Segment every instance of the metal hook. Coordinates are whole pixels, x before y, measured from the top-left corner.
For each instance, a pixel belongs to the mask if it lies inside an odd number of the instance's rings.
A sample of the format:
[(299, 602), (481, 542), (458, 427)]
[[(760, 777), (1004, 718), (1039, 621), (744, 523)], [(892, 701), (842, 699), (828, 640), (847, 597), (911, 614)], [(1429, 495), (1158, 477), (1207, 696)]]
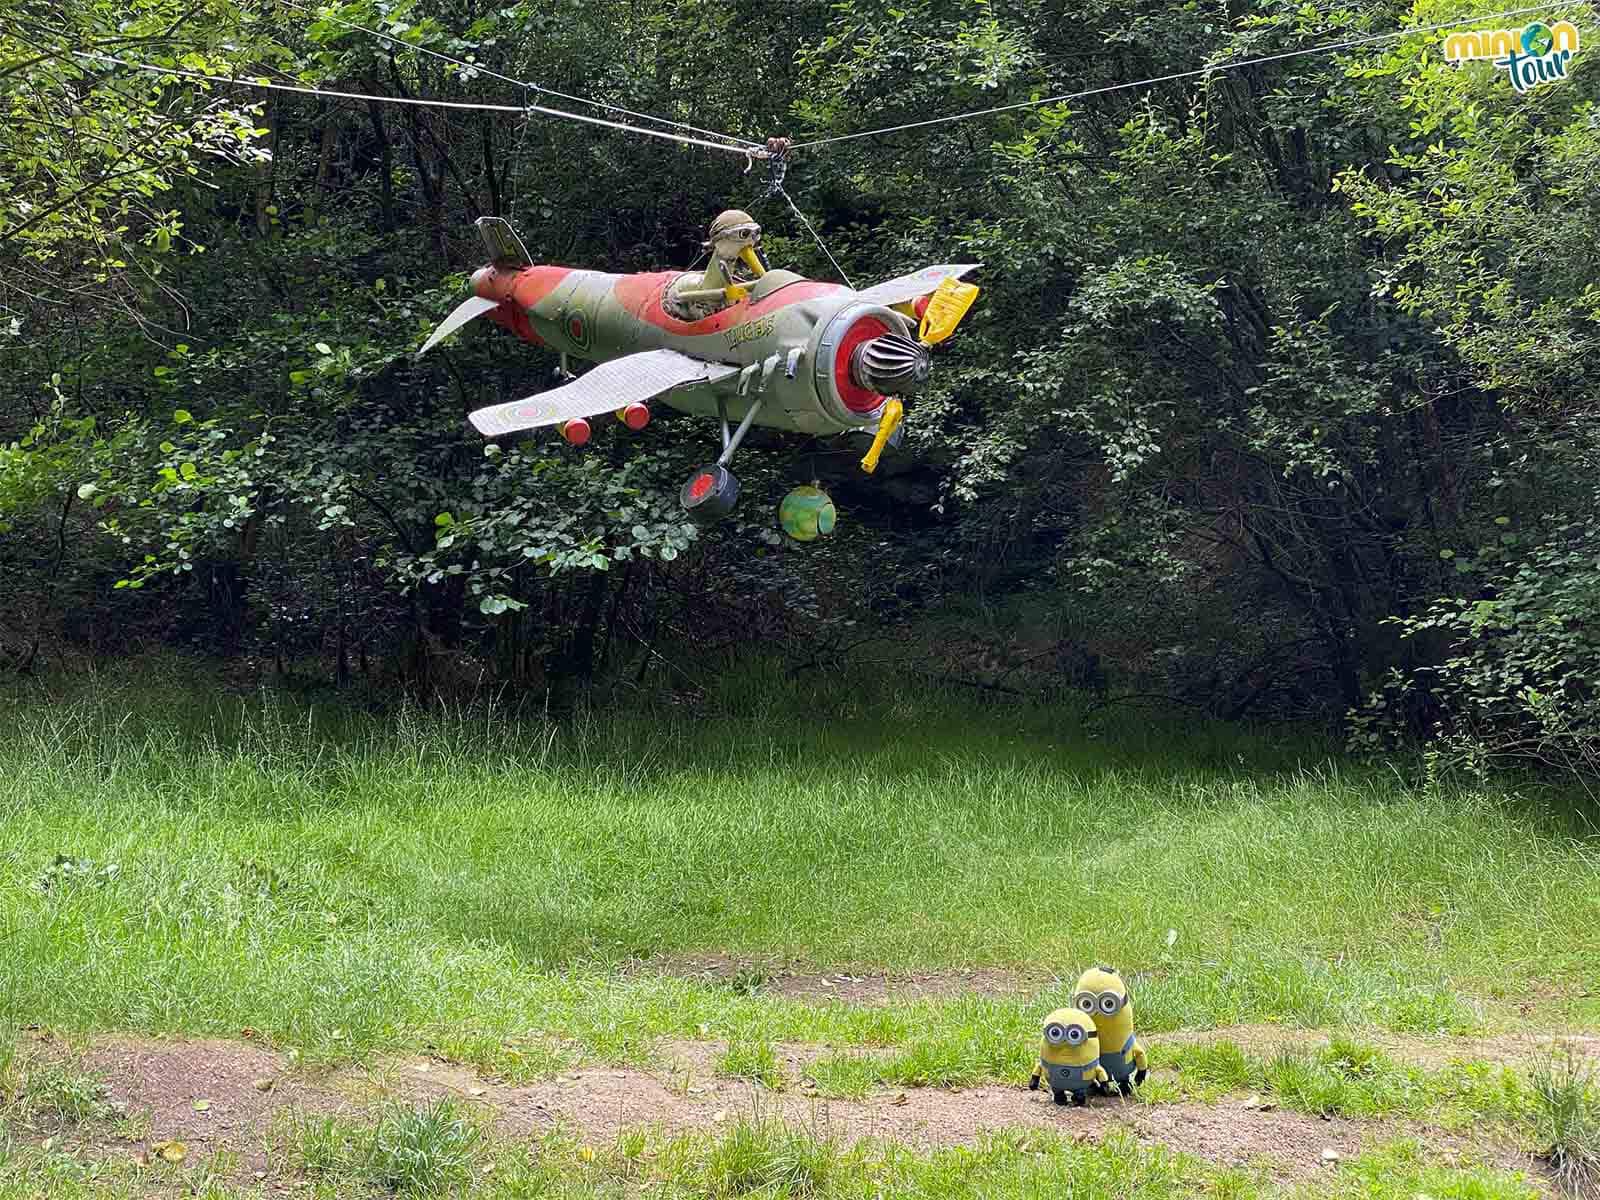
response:
[(768, 197), (784, 194), (784, 181), (788, 160), (788, 154), (791, 143), (789, 138), (769, 138), (766, 143), (768, 175)]

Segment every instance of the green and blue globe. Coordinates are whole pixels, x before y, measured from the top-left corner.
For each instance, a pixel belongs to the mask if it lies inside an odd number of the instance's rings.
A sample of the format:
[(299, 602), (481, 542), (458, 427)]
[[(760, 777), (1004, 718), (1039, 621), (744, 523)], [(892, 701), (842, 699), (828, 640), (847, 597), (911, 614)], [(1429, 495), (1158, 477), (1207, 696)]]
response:
[(808, 542), (832, 532), (836, 521), (836, 510), (830, 497), (816, 486), (800, 486), (789, 492), (780, 503), (778, 513), (779, 525), (787, 536), (799, 542)]
[(1536, 21), (1525, 28), (1520, 39), (1525, 52), (1531, 55), (1542, 56), (1550, 51), (1554, 43), (1553, 31), (1547, 26)]

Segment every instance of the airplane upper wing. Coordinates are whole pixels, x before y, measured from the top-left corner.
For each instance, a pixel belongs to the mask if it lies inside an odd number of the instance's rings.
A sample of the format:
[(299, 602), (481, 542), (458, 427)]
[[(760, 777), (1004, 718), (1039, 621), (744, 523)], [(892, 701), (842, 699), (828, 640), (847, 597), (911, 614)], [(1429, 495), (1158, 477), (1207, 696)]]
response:
[(877, 284), (858, 293), (859, 298), (866, 302), (888, 306), (925, 295), (935, 290), (945, 278), (958, 278), (982, 265), (980, 264), (942, 264), (925, 268), (920, 271)]
[(471, 423), (484, 436), (493, 437), (621, 409), (632, 403), (643, 403), (678, 388), (716, 382), (739, 372), (736, 366), (696, 359), (668, 348), (637, 353), (599, 364), (569, 383), (525, 398), (479, 409), (468, 415)]

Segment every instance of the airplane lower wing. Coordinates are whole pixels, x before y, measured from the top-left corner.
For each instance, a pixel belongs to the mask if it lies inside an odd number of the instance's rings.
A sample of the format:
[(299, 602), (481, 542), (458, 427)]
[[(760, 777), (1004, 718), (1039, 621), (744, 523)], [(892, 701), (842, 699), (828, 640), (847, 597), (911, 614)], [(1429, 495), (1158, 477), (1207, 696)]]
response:
[(469, 421), (483, 436), (494, 437), (621, 409), (632, 403), (645, 403), (676, 389), (713, 383), (738, 373), (739, 367), (697, 359), (670, 349), (658, 349), (629, 355), (599, 364), (569, 383), (522, 399), (479, 409), (469, 414)]
[(917, 272), (880, 283), (857, 293), (860, 299), (866, 302), (885, 306), (889, 306), (932, 293), (943, 280), (959, 278), (969, 272), (978, 268), (982, 264), (942, 264), (925, 268)]

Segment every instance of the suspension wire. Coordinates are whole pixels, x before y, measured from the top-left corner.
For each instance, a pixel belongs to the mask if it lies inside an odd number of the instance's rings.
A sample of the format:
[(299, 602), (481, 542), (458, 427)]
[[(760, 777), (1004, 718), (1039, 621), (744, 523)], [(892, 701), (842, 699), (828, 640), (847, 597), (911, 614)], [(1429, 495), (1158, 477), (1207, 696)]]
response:
[(1257, 57), (1214, 64), (1199, 68), (1063, 94), (1040, 99), (915, 121), (887, 127), (794, 143), (793, 149), (819, 146), (914, 129), (967, 120), (999, 113), (1036, 108), (1071, 100), (1200, 76), (1307, 55), (1332, 52), (1373, 43), (1459, 27), (1465, 24), (1547, 11), (1551, 5), (1546, 4), (1463, 17), (1447, 23), (1411, 28)]
[(461, 59), (328, 14), (319, 15), (295, 0), (277, 0), (287, 7), (381, 39), (392, 45), (419, 52), (466, 69), (480, 73), (520, 88), (574, 102), (591, 105), (601, 109), (750, 147), (756, 147), (758, 143), (742, 138), (611, 104), (606, 102), (545, 87), (531, 81), (517, 79), (476, 63)]
[(535, 104), (509, 105), (372, 94), (308, 87), (213, 75), (178, 68), (161, 66), (85, 51), (68, 51), (75, 57), (136, 70), (159, 76), (173, 76), (226, 85), (296, 93), (326, 98), (346, 99), (434, 108), (523, 114), (534, 112), (584, 123), (737, 154), (747, 158), (765, 158), (766, 152), (762, 149), (710, 141), (661, 130), (642, 127)]
[(831, 263), (838, 274), (851, 289), (855, 290), (854, 284), (835, 258), (821, 237), (795, 203), (786, 190), (779, 188), (776, 193), (782, 196), (796, 216), (811, 235)]

